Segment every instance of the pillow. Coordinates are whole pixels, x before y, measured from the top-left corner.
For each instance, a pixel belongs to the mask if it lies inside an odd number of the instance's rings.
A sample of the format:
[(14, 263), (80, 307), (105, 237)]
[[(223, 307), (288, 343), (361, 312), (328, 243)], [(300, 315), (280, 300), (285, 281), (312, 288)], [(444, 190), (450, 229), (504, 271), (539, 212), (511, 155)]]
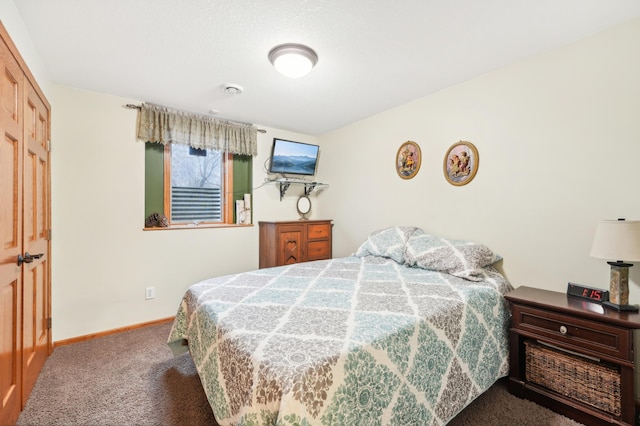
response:
[(372, 256), (377, 256), (390, 258), (399, 263), (404, 263), (404, 259), (405, 245), (411, 236), (425, 233), (420, 228), (408, 226), (396, 226), (375, 231), (369, 235), (367, 239), (358, 249), (354, 255), (359, 257)]
[(499, 261), (502, 257), (483, 245), (472, 241), (456, 240), (451, 240), (423, 233), (419, 235), (412, 235), (406, 245), (404, 254), (405, 262), (408, 266), (415, 266), (425, 269), (443, 272), (472, 281), (481, 281), (483, 277), (482, 269)]

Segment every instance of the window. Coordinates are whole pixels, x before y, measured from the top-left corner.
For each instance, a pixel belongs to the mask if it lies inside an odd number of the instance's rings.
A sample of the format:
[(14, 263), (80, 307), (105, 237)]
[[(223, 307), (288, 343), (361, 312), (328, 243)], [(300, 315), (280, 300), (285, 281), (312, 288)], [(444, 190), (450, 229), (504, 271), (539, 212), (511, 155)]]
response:
[(206, 149), (200, 149), (184, 145), (173, 144), (169, 146), (170, 154), (170, 219), (172, 223), (222, 222), (223, 216), (224, 200), (222, 196), (224, 189), (224, 178), (223, 166), (225, 162), (223, 154), (217, 151)]
[(163, 213), (169, 220), (170, 227), (178, 227), (195, 224), (222, 225), (235, 223), (235, 201), (243, 199), (245, 193), (251, 193), (252, 173), (252, 156), (226, 154), (212, 149), (200, 149), (180, 144), (162, 144), (146, 143), (145, 148), (145, 217), (157, 212)]
[(145, 224), (157, 222), (153, 214), (162, 213), (168, 220), (168, 227), (180, 227), (204, 224), (213, 225), (234, 224), (234, 208), (237, 200), (244, 200), (246, 194), (251, 194), (252, 172), (252, 156), (257, 155), (257, 129), (251, 124), (225, 121), (155, 105), (143, 104), (139, 108), (136, 130), (137, 139), (145, 143)]

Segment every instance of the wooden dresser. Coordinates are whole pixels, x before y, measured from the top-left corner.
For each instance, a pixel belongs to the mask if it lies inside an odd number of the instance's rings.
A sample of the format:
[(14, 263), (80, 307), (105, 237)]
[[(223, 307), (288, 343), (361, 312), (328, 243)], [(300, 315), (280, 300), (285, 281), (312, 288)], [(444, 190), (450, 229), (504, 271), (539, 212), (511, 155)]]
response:
[(271, 267), (316, 260), (330, 259), (332, 255), (332, 220), (298, 220), (293, 221), (259, 222), (259, 268)]

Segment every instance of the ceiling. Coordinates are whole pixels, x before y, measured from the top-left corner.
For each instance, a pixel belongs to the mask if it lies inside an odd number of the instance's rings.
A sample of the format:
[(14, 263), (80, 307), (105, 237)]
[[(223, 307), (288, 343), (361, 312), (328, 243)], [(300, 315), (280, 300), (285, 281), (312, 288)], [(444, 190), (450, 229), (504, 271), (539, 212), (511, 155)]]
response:
[[(203, 114), (216, 110), (216, 117), (294, 131), (317, 136), (535, 54), (575, 41), (614, 25), (640, 16), (640, 1), (634, 0), (203, 0), (13, 0), (54, 83), (104, 93)], [(272, 46), (289, 42), (306, 44), (318, 52), (319, 62), (309, 75), (293, 80), (276, 73), (266, 57)], [(239, 95), (224, 93), (223, 86), (229, 83), (239, 84), (245, 90)]]

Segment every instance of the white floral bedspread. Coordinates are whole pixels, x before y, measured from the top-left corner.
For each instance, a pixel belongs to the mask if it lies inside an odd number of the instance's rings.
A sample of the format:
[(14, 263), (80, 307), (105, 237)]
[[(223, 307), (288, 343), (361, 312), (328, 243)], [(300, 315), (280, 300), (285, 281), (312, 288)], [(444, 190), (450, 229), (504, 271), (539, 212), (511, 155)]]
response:
[(356, 256), (266, 269), (210, 279), (191, 286), (183, 298), (169, 337), (169, 344), (176, 355), (190, 351), (215, 416), (220, 425), (425, 425), (446, 423), (508, 371), (508, 306), (502, 296), (512, 288), (492, 266), (481, 269), (482, 281), (470, 281), (447, 274), (401, 264), (387, 258), (372, 256)]

